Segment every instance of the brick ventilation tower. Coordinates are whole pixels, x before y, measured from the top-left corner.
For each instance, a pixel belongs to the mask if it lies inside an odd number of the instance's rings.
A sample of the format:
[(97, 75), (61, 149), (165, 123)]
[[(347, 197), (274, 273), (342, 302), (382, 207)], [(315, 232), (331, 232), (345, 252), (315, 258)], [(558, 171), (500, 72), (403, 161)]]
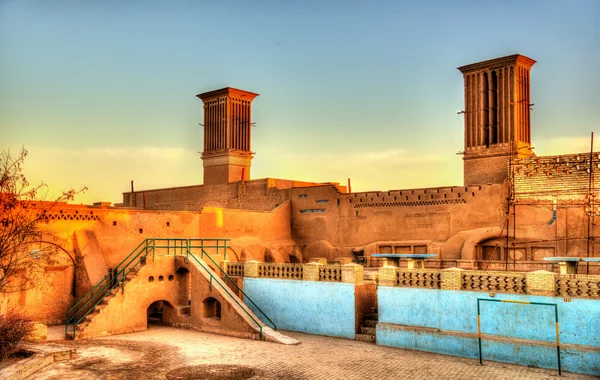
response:
[(202, 153), (204, 172), (204, 185), (216, 185), (250, 179), (250, 166), (254, 154), (251, 150), (251, 103), (259, 94), (229, 87), (196, 95), (204, 102), (204, 149)]
[(531, 145), (530, 104), (530, 70), (536, 61), (525, 56), (518, 54), (463, 66), (458, 68), (464, 76), (465, 111), (464, 118), (464, 185), (502, 183), (508, 176), (507, 160), (512, 153), (516, 157), (528, 157), (532, 155)]

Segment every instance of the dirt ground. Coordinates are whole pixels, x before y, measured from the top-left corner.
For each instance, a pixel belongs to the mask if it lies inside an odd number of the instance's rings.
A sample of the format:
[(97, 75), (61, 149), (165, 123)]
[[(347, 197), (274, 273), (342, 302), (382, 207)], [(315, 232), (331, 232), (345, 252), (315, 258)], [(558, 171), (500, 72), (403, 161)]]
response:
[[(292, 346), (249, 340), (168, 327), (153, 327), (143, 332), (70, 342), (78, 349), (78, 359), (54, 364), (33, 375), (31, 379), (61, 380), (66, 379), (244, 379), (344, 379), (421, 379), (425, 380), (450, 379), (546, 379), (559, 378), (556, 370), (539, 369), (501, 363), (485, 362), (482, 367), (477, 360), (385, 347), (363, 342), (290, 332), (285, 334), (301, 341), (300, 345)], [(596, 377), (564, 373), (562, 379), (596, 379)], [(47, 343), (65, 345), (65, 340)]]

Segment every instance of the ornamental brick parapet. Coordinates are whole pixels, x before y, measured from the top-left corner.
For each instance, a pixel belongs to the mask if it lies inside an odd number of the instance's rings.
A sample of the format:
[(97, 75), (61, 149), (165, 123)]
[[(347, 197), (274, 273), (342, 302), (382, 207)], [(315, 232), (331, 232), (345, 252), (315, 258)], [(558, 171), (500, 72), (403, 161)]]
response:
[(379, 286), (395, 286), (397, 281), (396, 279), (397, 277), (396, 273), (398, 268), (395, 266), (385, 265), (379, 268)]
[(303, 264), (303, 275), (302, 279), (308, 281), (319, 281), (320, 275), (320, 270), (323, 265), (323, 264), (316, 262), (312, 262), (307, 264)]
[(342, 282), (348, 283), (361, 284), (364, 282), (364, 270), (362, 265), (351, 263), (343, 265), (341, 268), (342, 272)]
[(556, 277), (555, 273), (543, 270), (534, 271), (526, 273), (526, 282), (527, 294), (545, 296), (556, 296)]
[(441, 289), (446, 290), (462, 290), (462, 273), (465, 270), (458, 268), (449, 268), (447, 269), (441, 270)]
[(249, 277), (254, 278), (259, 276), (258, 271), (259, 273), (258, 267), (260, 263), (259, 261), (253, 260), (252, 261), (248, 261), (244, 263), (244, 277)]
[(500, 293), (511, 294), (526, 294), (540, 296), (558, 296), (567, 298), (574, 297), (600, 299), (600, 276), (594, 275), (558, 274), (542, 270), (530, 272), (516, 272), (469, 270), (464, 270), (460, 268), (450, 268), (441, 270), (431, 269), (408, 269), (391, 266), (384, 266), (379, 269), (379, 286), (411, 287), (459, 291), (467, 291), (486, 292), (492, 294)]

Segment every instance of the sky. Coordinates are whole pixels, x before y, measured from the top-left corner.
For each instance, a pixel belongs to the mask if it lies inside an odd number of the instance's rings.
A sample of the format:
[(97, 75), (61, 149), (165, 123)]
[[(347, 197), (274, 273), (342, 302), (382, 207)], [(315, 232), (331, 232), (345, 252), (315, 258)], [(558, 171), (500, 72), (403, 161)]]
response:
[(351, 182), (353, 191), (389, 190), (462, 184), (463, 117), (456, 112), (464, 109), (463, 82), (458, 66), (517, 53), (537, 60), (531, 71), (532, 143), (538, 155), (589, 152), (591, 131), (600, 137), (600, 0), (416, 1), (391, 0), (265, 1), (132, 1), (0, 0), (0, 150), (15, 152), (24, 146), (29, 152), (24, 170), (31, 183), (47, 182), (50, 196), (65, 189), (87, 186), (89, 191), (77, 198), (74, 203), (120, 202), (134, 179), (136, 190), (201, 184), (203, 170), (199, 152), (203, 146), (203, 108), (196, 94), (228, 86), (261, 94), (253, 103), (252, 178), (270, 177), (319, 182)]

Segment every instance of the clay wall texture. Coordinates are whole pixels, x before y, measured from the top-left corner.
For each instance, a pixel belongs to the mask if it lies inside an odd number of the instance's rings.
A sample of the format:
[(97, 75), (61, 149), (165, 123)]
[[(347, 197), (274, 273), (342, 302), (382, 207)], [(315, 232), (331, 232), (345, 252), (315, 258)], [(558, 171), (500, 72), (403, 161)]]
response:
[[(261, 210), (266, 211), (271, 210), (289, 199), (289, 189), (300, 187), (304, 188), (324, 185), (316, 183), (272, 178), (264, 178), (209, 186), (201, 185), (155, 189), (123, 193), (123, 203), (119, 206), (155, 210), (179, 210), (196, 211), (207, 206), (252, 210)], [(332, 182), (331, 185), (342, 192), (346, 192), (346, 187)]]
[[(280, 242), (287, 246), (291, 245), (290, 206), (289, 202), (279, 206), (272, 211), (256, 211), (205, 207), (202, 211), (161, 211), (60, 204), (47, 213), (49, 222), (41, 226), (54, 231), (61, 246), (71, 254), (61, 253), (56, 257), (56, 264), (47, 268), (47, 281), (37, 289), (0, 296), (0, 313), (12, 308), (20, 309), (35, 320), (52, 324), (64, 321), (66, 311), (98, 282), (142, 241), (147, 238), (182, 238), (199, 237), (243, 239), (251, 236), (264, 247), (267, 242)], [(238, 261), (240, 252), (229, 250), (227, 260)], [(224, 259), (222, 254), (215, 259)]]
[(504, 188), (500, 185), (399, 190), (345, 194), (339, 193), (329, 186), (308, 189), (293, 189), (290, 193), (293, 223), (292, 231), (295, 241), (299, 244), (307, 244), (316, 240), (326, 240), (335, 246), (350, 247), (365, 245), (378, 241), (389, 240), (424, 240), (445, 241), (458, 232), (465, 230), (498, 225), (504, 214), (504, 208), (501, 200), (506, 197)]
[[(169, 325), (192, 328), (203, 331), (213, 332), (237, 336), (250, 337), (254, 336), (254, 330), (239, 314), (228, 298), (224, 298), (216, 283), (210, 286), (206, 277), (199, 273), (199, 268), (192, 263), (186, 263), (180, 258), (174, 261), (173, 256), (157, 256), (153, 259), (148, 258), (147, 264), (141, 268), (136, 277), (125, 286), (125, 291), (117, 293), (98, 313), (80, 335), (86, 338), (146, 330), (147, 326), (148, 309), (155, 301), (167, 301), (163, 306), (162, 322)], [(220, 305), (220, 315), (215, 318), (214, 310), (210, 310), (205, 300), (216, 300)]]

